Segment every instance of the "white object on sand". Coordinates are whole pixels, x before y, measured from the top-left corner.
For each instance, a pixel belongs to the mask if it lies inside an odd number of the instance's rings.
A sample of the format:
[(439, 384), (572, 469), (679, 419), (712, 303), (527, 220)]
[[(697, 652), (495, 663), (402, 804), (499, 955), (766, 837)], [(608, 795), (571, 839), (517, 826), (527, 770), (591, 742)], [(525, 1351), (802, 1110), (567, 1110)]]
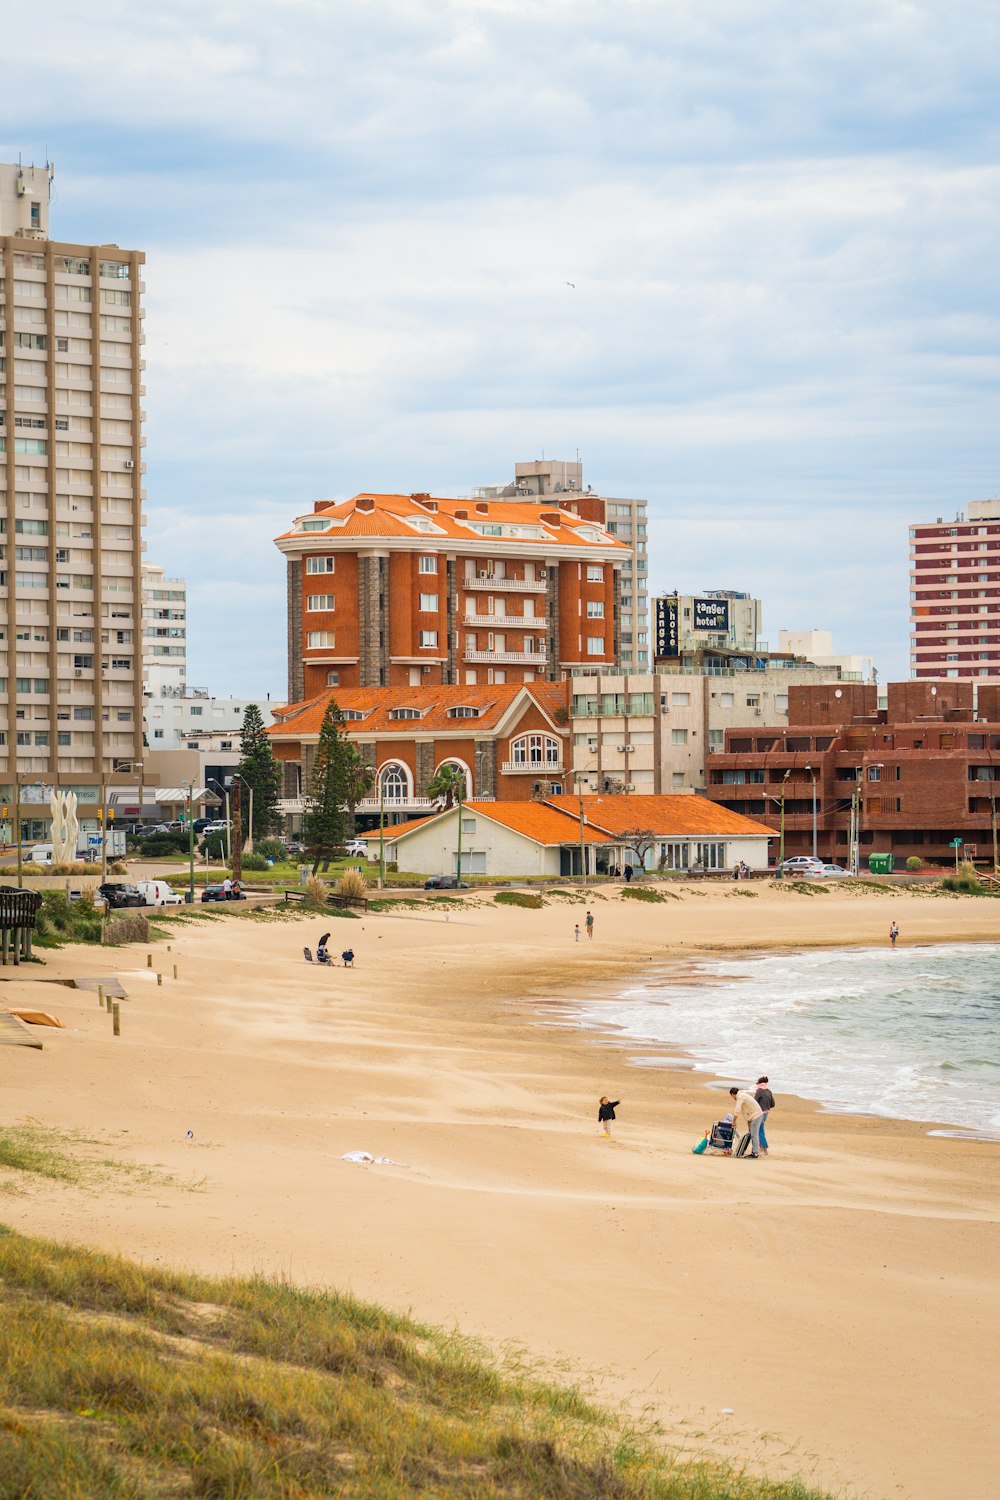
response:
[(359, 1164), (379, 1164), (400, 1165), (388, 1157), (378, 1157), (364, 1151), (351, 1151), (343, 1155), (341, 1159), (344, 1161)]

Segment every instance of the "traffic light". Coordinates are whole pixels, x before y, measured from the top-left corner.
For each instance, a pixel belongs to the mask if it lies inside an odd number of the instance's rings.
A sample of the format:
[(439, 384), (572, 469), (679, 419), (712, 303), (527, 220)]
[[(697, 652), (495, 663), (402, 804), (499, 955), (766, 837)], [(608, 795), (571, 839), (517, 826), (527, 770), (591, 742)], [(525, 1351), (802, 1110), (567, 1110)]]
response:
[(97, 817), (99, 822), (103, 824), (104, 818), (104, 812), (103, 808), (97, 808)]
[(115, 815), (115, 810), (112, 806), (107, 812), (108, 821), (113, 822)]
[(2, 805), (0, 808), (0, 817), (7, 819), (10, 815), (10, 808), (6, 805)]

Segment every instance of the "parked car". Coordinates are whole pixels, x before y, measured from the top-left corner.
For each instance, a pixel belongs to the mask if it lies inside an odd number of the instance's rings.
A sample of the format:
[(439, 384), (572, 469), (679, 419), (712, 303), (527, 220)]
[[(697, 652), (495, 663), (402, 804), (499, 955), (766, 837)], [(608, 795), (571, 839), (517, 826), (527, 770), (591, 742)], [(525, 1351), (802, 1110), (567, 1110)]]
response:
[(113, 909), (128, 907), (138, 907), (144, 904), (142, 894), (136, 886), (125, 882), (109, 883), (100, 884), (98, 888), (98, 895)]
[(822, 872), (824, 862), (815, 856), (797, 856), (786, 859), (780, 868), (784, 874), (799, 875), (818, 874)]
[(238, 900), (246, 900), (246, 894), (241, 890), (237, 892), (231, 891), (227, 893), (221, 883), (207, 885), (204, 889), (201, 898), (202, 903), (215, 901)]
[(225, 833), (232, 826), (231, 820), (219, 819), (214, 819), (205, 823), (202, 832), (204, 834)]
[(200, 836), (210, 825), (213, 821), (211, 818), (201, 817), (193, 820), (193, 828), (196, 834)]
[(300, 855), (306, 853), (306, 847), (302, 842), (295, 840), (287, 840), (284, 845), (286, 853), (290, 855)]
[(346, 846), (346, 853), (348, 857), (356, 857), (367, 858), (369, 854), (369, 842), (365, 839), (352, 839)]
[(183, 897), (172, 890), (167, 882), (162, 880), (137, 881), (137, 888), (141, 895), (145, 906), (170, 906), (183, 904)]
[(819, 872), (823, 878), (854, 878), (852, 872), (836, 864), (824, 864)]
[(428, 878), (424, 884), (424, 889), (469, 889), (468, 882), (459, 882), (456, 876), (442, 875)]

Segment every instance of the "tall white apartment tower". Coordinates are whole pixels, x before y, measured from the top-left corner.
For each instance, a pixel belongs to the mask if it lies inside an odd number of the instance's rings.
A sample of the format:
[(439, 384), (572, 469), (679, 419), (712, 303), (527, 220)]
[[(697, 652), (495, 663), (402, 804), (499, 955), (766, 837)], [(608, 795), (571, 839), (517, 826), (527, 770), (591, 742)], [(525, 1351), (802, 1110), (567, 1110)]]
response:
[(142, 567), (142, 671), (145, 694), (153, 698), (184, 696), (186, 689), (187, 596), (185, 580), (165, 577), (165, 569), (159, 565), (144, 563)]
[(82, 804), (98, 801), (100, 777), (126, 768), (140, 752), (143, 702), (139, 638), (142, 488), (142, 253), (113, 246), (57, 242), (49, 237), (50, 168), (0, 164), (0, 532), (0, 795), (9, 803), (20, 782), (20, 814), (34, 823), (47, 786), (76, 791)]

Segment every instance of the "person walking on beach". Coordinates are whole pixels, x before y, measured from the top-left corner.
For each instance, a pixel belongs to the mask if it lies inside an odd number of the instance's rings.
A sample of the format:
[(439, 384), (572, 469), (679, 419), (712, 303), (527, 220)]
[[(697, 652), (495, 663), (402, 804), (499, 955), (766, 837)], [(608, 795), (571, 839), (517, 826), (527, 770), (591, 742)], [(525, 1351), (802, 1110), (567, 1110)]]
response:
[(763, 1111), (751, 1092), (732, 1087), (729, 1091), (734, 1100), (734, 1125), (741, 1130), (745, 1126), (751, 1134), (751, 1158), (758, 1159), (761, 1153), (760, 1129), (763, 1116)]
[(585, 925), (588, 939), (593, 939), (594, 922), (593, 916), (590, 910), (587, 910), (586, 914)]
[(775, 1100), (772, 1092), (769, 1088), (767, 1074), (758, 1078), (754, 1093), (754, 1097), (763, 1112), (759, 1133), (761, 1150), (763, 1155), (768, 1155), (768, 1144), (766, 1134), (766, 1122), (770, 1113), (775, 1107)]
[(899, 932), (898, 924), (893, 919), (889, 931), (889, 935), (891, 947), (895, 947)]
[(603, 1125), (603, 1134), (605, 1138), (611, 1139), (611, 1122), (616, 1119), (615, 1110), (622, 1101), (610, 1101), (608, 1096), (602, 1096), (599, 1102), (598, 1122)]

